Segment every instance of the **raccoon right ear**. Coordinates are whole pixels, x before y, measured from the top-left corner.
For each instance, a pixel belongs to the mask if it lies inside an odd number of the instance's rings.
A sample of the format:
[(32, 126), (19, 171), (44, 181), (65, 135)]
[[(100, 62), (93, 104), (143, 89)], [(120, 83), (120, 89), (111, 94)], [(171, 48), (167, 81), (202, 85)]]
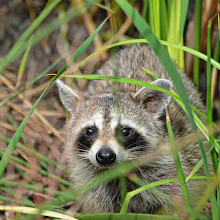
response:
[(56, 82), (59, 92), (60, 99), (62, 103), (67, 110), (72, 113), (74, 112), (75, 101), (78, 99), (78, 95), (69, 87), (62, 82), (61, 80), (57, 80)]
[[(163, 112), (164, 112), (165, 108), (169, 103), (171, 99), (171, 96), (167, 94), (150, 88), (146, 88), (144, 87), (134, 94), (133, 97), (136, 100), (144, 104), (146, 107), (149, 113), (153, 115), (153, 116), (160, 117)], [(151, 84), (158, 86), (171, 92), (172, 84), (169, 80), (163, 79), (159, 79), (157, 80), (152, 82)]]

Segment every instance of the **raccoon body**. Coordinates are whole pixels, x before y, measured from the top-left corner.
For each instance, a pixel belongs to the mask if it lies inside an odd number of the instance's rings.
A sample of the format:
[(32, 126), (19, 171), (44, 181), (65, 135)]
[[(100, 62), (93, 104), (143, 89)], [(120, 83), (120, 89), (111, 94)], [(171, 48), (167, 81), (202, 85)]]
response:
[[(71, 113), (71, 119), (68, 125), (68, 132), (65, 150), (65, 155), (68, 165), (70, 173), (70, 177), (73, 182), (75, 187), (81, 186), (94, 177), (122, 162), (133, 160), (145, 155), (153, 159), (141, 166), (133, 172), (148, 183), (173, 177), (177, 177), (175, 165), (172, 154), (157, 157), (164, 149), (165, 144), (169, 142), (166, 126), (165, 113), (165, 106), (167, 107), (170, 117), (175, 138), (177, 139), (189, 134), (192, 130), (188, 117), (175, 101), (168, 95), (149, 88), (142, 88), (138, 86), (121, 83), (120, 84), (103, 81), (90, 81), (85, 94), (78, 94), (60, 81), (57, 83), (61, 100), (64, 105)], [(113, 56), (99, 69), (97, 73), (102, 75), (126, 77), (152, 83), (167, 90), (171, 90), (172, 86), (169, 76), (159, 60), (148, 46), (133, 45), (133, 46), (126, 47)], [(153, 190), (149, 190), (139, 194), (132, 199), (129, 205), (129, 211), (139, 213), (160, 213), (173, 214), (175, 211), (173, 200), (181, 198), (181, 191), (178, 182), (162, 185)], [(78, 201), (82, 204), (82, 213), (94, 213), (119, 212), (121, 207), (120, 188), (118, 179), (113, 181), (103, 184), (79, 196)], [(189, 145), (181, 150), (179, 153), (185, 176), (189, 174), (194, 166), (201, 158), (199, 147), (194, 145)], [(181, 77), (192, 105), (204, 112), (204, 107), (197, 92), (192, 83), (183, 73), (179, 71)], [(188, 186), (192, 199), (197, 201), (203, 186), (198, 186), (198, 181), (189, 181)], [(127, 191), (135, 190), (138, 186), (127, 179)], [(145, 73), (143, 67), (155, 73), (159, 79), (155, 81), (152, 76)], [(162, 192), (163, 196), (159, 195), (157, 190)]]

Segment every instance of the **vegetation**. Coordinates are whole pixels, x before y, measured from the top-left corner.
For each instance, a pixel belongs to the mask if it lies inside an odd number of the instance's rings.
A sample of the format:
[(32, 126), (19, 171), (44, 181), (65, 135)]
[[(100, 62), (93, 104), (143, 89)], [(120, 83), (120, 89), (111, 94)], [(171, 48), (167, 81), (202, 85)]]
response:
[[(219, 79), (218, 72), (220, 68), (219, 58), (220, 32), (220, 20), (217, 14), (220, 2), (216, 0), (196, 0), (195, 11), (190, 8), (189, 1), (183, 0), (170, 1), (156, 0), (130, 1), (124, 0), (100, 1), (96, 0), (84, 1), (77, 0), (69, 1), (54, 0), (42, 1), (33, 1), (25, 0), (25, 8), (29, 14), (25, 18), (31, 23), (16, 41), (8, 43), (6, 34), (0, 34), (2, 48), (9, 43), (11, 47), (0, 60), (0, 86), (2, 93), (0, 97), (0, 115), (1, 119), (0, 132), (0, 217), (8, 215), (10, 219), (36, 219), (39, 215), (53, 218), (70, 219), (176, 219), (184, 218), (195, 219), (208, 219), (202, 215), (202, 210), (210, 199), (212, 210), (212, 218), (216, 220), (220, 219), (220, 180), (219, 176), (220, 126), (218, 122), (220, 115), (219, 107), (220, 99)], [(170, 94), (187, 113), (190, 119), (194, 132), (190, 138), (192, 142), (198, 141), (200, 147), (202, 158), (186, 178), (183, 174), (180, 161), (178, 157), (178, 150), (185, 144), (174, 139), (172, 132), (172, 122), (167, 114), (167, 123), (171, 146), (176, 165), (178, 178), (166, 179), (148, 184), (128, 173), (136, 168), (132, 163), (121, 164), (106, 173), (102, 174), (78, 189), (71, 188), (64, 162), (60, 160), (62, 153), (62, 147), (65, 140), (65, 130), (64, 123), (68, 118), (58, 99), (56, 89), (52, 85), (60, 76), (71, 82), (70, 78), (83, 88), (83, 80), (107, 80), (117, 82), (123, 82), (152, 88)], [(161, 89), (148, 83), (132, 79), (116, 77), (109, 77), (92, 74), (96, 67), (94, 63), (99, 64), (105, 60), (110, 49), (114, 50), (119, 46), (133, 43), (148, 43), (159, 58), (176, 86), (178, 94)], [(179, 181), (181, 186), (185, 209), (179, 218), (175, 217), (126, 213), (131, 198), (143, 191), (174, 181)], [(115, 214), (79, 215), (72, 217), (77, 209), (77, 205), (74, 200), (79, 194), (115, 178), (120, 178), (122, 193), (124, 200), (120, 213)], [(182, 70), (190, 73), (198, 89), (206, 95), (207, 113), (206, 115), (191, 105), (174, 62)], [(197, 205), (193, 207), (189, 198), (186, 182), (191, 179), (208, 180), (208, 185)], [(125, 191), (123, 185), (125, 176), (138, 184), (140, 188), (130, 192)], [(209, 173), (207, 157), (211, 153), (214, 174)], [(7, 9), (5, 13), (10, 13), (10, 9), (13, 5), (0, 3), (0, 10)], [(87, 68), (93, 70), (88, 75), (80, 74), (80, 69)], [(194, 176), (201, 166), (204, 166), (204, 176)], [(208, 141), (210, 145), (210, 151), (206, 153), (203, 141)], [(203, 117), (208, 122), (204, 124), (194, 112)], [(186, 18), (190, 13), (194, 14), (190, 18)], [(155, 74), (145, 70), (147, 74)], [(76, 31), (71, 33), (71, 28)], [(40, 59), (35, 61), (36, 56)]]

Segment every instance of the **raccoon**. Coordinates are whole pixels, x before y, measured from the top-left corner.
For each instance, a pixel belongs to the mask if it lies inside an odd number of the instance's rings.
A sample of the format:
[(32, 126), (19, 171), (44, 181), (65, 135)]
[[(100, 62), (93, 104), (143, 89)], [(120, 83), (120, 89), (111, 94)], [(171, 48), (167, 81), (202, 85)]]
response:
[[(116, 83), (104, 81), (90, 81), (84, 94), (74, 90), (58, 80), (57, 84), (61, 101), (65, 107), (72, 115), (68, 125), (68, 132), (64, 154), (70, 171), (70, 177), (75, 187), (80, 187), (97, 175), (123, 162), (135, 160), (144, 155), (148, 155), (153, 159), (137, 168), (134, 173), (148, 183), (177, 176), (175, 165), (172, 154), (157, 158), (158, 152), (163, 152), (165, 144), (169, 142), (166, 126), (165, 107), (169, 113), (175, 138), (180, 138), (192, 132), (191, 125), (187, 115), (175, 101), (167, 94), (148, 88), (122, 83)], [(173, 88), (170, 77), (153, 51), (146, 45), (136, 45), (124, 47), (105, 62), (96, 73), (101, 75), (127, 77), (151, 83), (169, 91)], [(171, 214), (175, 213), (175, 198), (181, 198), (181, 190), (178, 182), (158, 186), (155, 190), (145, 191), (132, 198), (129, 205), (129, 212), (142, 213), (160, 213)], [(102, 184), (88, 192), (79, 195), (78, 200), (82, 208), (82, 213), (110, 213), (119, 212), (122, 204), (119, 181), (118, 179)], [(189, 174), (192, 169), (201, 158), (199, 146), (190, 144), (179, 151), (179, 155), (185, 176)], [(180, 71), (179, 72), (192, 105), (201, 110), (205, 109), (198, 93), (190, 79)], [(192, 200), (197, 201), (204, 186), (198, 181), (189, 181), (188, 186)], [(127, 190), (131, 191), (137, 188), (136, 184), (127, 179)], [(143, 67), (155, 73), (160, 79), (156, 80), (151, 76), (145, 73)], [(157, 192), (162, 192), (162, 196)]]

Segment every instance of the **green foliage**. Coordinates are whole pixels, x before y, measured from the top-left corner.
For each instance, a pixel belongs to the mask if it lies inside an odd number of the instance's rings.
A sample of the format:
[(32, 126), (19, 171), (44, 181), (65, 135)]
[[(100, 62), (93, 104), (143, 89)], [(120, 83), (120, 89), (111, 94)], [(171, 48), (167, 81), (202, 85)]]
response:
[[(96, 177), (78, 189), (72, 189), (70, 182), (62, 178), (58, 178), (47, 170), (48, 164), (57, 168), (62, 172), (66, 171), (56, 162), (51, 160), (45, 155), (40, 154), (37, 150), (32, 149), (33, 155), (39, 160), (41, 160), (41, 168), (37, 171), (44, 176), (49, 176), (53, 179), (58, 180), (62, 187), (70, 187), (70, 189), (58, 190), (54, 192), (54, 199), (45, 203), (36, 209), (28, 209), (37, 206), (29, 199), (23, 197), (21, 204), (29, 207), (21, 207), (16, 210), (8, 206), (0, 206), (0, 210), (12, 210), (22, 213), (49, 216), (54, 218), (73, 219), (72, 217), (61, 215), (62, 209), (58, 208), (57, 212), (52, 211), (54, 207), (58, 207), (77, 198), (79, 194), (87, 191), (116, 178), (120, 179), (121, 198), (123, 198), (121, 212), (116, 214), (78, 215), (75, 217), (80, 220), (101, 219), (178, 219), (174, 217), (140, 214), (136, 214), (126, 213), (131, 199), (140, 193), (147, 190), (156, 190), (156, 186), (178, 181), (181, 187), (186, 206), (186, 210), (192, 218), (196, 219), (206, 204), (207, 200), (210, 199), (212, 208), (213, 219), (219, 219), (220, 213), (219, 184), (219, 180), (217, 175), (219, 171), (218, 162), (219, 142), (212, 133), (214, 126), (212, 116), (211, 87), (211, 78), (212, 73), (211, 65), (220, 70), (220, 64), (217, 59), (211, 59), (211, 25), (208, 29), (207, 50), (207, 56), (199, 52), (200, 44), (200, 31), (201, 9), (202, 1), (196, 1), (196, 20), (197, 24), (195, 40), (196, 44), (195, 50), (183, 45), (184, 28), (189, 0), (167, 1), (160, 0), (150, 1), (147, 0), (143, 1), (143, 18), (127, 0), (116, 0), (117, 4), (132, 21), (133, 24), (144, 39), (132, 39), (109, 44), (91, 54), (79, 63), (76, 73), (82, 65), (94, 56), (108, 49), (131, 43), (148, 43), (152, 48), (164, 66), (174, 83), (179, 95), (172, 91), (170, 92), (147, 82), (132, 79), (117, 77), (109, 77), (98, 75), (85, 75), (75, 74), (70, 76), (66, 75), (64, 77), (93, 80), (101, 80), (112, 81), (118, 83), (125, 83), (147, 87), (169, 94), (187, 113), (190, 119), (194, 131), (200, 130), (210, 144), (210, 151), (206, 154), (201, 139), (199, 142), (202, 154), (202, 158), (194, 168), (188, 177), (184, 177), (176, 145), (176, 141), (173, 136), (171, 123), (168, 119), (167, 123), (171, 145), (176, 166), (178, 178), (166, 179), (151, 183), (146, 183), (141, 180), (139, 182), (140, 187), (133, 191), (127, 192), (126, 181), (126, 175), (140, 165), (137, 161), (122, 164)], [(30, 169), (30, 164), (23, 159), (12, 155), (15, 147), (23, 152), (29, 151), (25, 146), (18, 143), (24, 129), (37, 106), (41, 101), (48, 90), (53, 84), (63, 73), (72, 62), (77, 60), (89, 46), (107, 21), (109, 17), (107, 17), (98, 27), (91, 36), (87, 38), (71, 57), (67, 64), (63, 65), (60, 70), (53, 78), (50, 83), (42, 93), (19, 126), (15, 125), (17, 128), (12, 138), (7, 138), (0, 135), (0, 139), (6, 142), (8, 146), (5, 152), (0, 151), (0, 190), (6, 192), (10, 195), (16, 195), (16, 188), (21, 187), (31, 191), (43, 193), (49, 193), (49, 189), (45, 187), (39, 187), (31, 183), (25, 185), (15, 182), (2, 179), (6, 167), (9, 163), (13, 165), (24, 179), (28, 179), (27, 175), (18, 167), (23, 166)], [(84, 7), (89, 8), (92, 4), (105, 10), (110, 13), (114, 13), (112, 9), (94, 1), (85, 2), (85, 4), (75, 7), (53, 21), (33, 34), (39, 26), (56, 7), (62, 1), (57, 0), (48, 2), (42, 12), (24, 33), (12, 48), (7, 55), (0, 60), (0, 74), (2, 74), (4, 69), (14, 60), (26, 50), (20, 65), (20, 74), (23, 74), (29, 53), (35, 45), (62, 25), (83, 12)], [(190, 104), (189, 100), (177, 69), (170, 57), (173, 59), (180, 68), (184, 68), (184, 51), (193, 54), (195, 58), (194, 69), (195, 76), (194, 81), (198, 87), (199, 71), (199, 58), (207, 61), (207, 116)], [(203, 180), (205, 179), (209, 181), (207, 189), (195, 209), (192, 206), (186, 184), (191, 179)], [(52, 70), (54, 66), (58, 65), (62, 59), (58, 58), (36, 78), (15, 92), (10, 96), (0, 102), (1, 107), (33, 85)], [(213, 165), (216, 175), (210, 178), (207, 157), (211, 152)], [(202, 165), (205, 166), (206, 176), (194, 176)], [(0, 194), (0, 201), (7, 203), (14, 202), (9, 198)], [(211, 128), (207, 129), (204, 123), (199, 119), (198, 114), (207, 120)], [(156, 74), (145, 70), (146, 74), (150, 74), (156, 78)], [(197, 142), (202, 136), (195, 135)], [(216, 48), (219, 48), (220, 40), (220, 33), (219, 35), (219, 42)], [(217, 190), (217, 198), (213, 192)]]

